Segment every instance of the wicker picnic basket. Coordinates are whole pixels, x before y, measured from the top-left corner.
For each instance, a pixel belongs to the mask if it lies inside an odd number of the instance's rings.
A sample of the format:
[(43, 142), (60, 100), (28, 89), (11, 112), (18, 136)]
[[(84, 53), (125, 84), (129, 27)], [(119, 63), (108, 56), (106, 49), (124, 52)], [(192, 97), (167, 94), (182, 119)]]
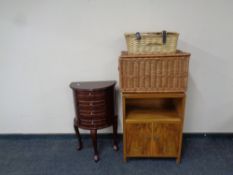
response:
[(164, 31), (160, 32), (156, 32), (140, 33), (139, 32), (135, 33), (125, 33), (125, 37), (127, 46), (128, 53), (131, 54), (145, 54), (164, 53), (175, 53), (176, 51), (177, 46), (177, 42), (179, 35), (180, 34), (173, 32), (169, 32)]
[(189, 63), (190, 54), (182, 51), (177, 51), (176, 53), (170, 54), (137, 55), (129, 54), (123, 51), (119, 59), (119, 66), (120, 88), (122, 92), (185, 92), (187, 88), (188, 75)]

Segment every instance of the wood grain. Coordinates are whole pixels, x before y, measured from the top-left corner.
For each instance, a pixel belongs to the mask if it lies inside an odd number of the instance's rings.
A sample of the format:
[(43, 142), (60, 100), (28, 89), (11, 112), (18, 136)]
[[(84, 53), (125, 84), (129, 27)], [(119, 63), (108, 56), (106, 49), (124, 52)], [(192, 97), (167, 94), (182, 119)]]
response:
[(143, 122), (145, 123), (139, 122), (141, 123), (126, 123), (126, 154), (129, 156), (147, 156), (151, 155), (151, 148), (152, 130), (152, 123)]
[(124, 161), (129, 157), (172, 157), (176, 158), (176, 162), (180, 163), (183, 131), (183, 126), (185, 103), (185, 93), (142, 93), (144, 94), (136, 93), (123, 93), (122, 99), (123, 117), (123, 123), (124, 153)]
[(179, 145), (180, 131), (181, 127), (180, 126), (180, 122), (154, 122), (153, 125), (153, 130), (152, 149), (152, 155), (155, 156), (161, 156), (165, 155), (169, 157), (176, 157), (178, 153)]

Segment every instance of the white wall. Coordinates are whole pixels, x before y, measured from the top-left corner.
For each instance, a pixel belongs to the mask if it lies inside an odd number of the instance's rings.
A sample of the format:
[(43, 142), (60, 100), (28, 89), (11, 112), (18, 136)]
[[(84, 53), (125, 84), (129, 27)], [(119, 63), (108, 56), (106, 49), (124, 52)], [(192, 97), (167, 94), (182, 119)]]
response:
[[(0, 133), (73, 133), (72, 121), (74, 116), (72, 93), (68, 83), (73, 81), (96, 80), (118, 80), (118, 58), (120, 51), (126, 49), (123, 33), (141, 31), (159, 31), (164, 30), (180, 32), (179, 49), (191, 52), (190, 75), (185, 124), (185, 132), (233, 132), (233, 31), (232, 14), (233, 1), (229, 0), (136, 0), (33, 0), (0, 0)], [(121, 121), (118, 128), (122, 132)], [(112, 131), (108, 129), (102, 132)]]

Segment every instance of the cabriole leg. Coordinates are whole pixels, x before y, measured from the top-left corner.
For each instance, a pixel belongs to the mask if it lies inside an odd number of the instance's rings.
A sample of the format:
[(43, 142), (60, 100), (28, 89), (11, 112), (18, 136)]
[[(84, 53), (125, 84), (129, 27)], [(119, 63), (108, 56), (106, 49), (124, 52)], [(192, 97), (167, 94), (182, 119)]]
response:
[(97, 130), (95, 129), (96, 130), (92, 130), (90, 131), (92, 139), (92, 140), (94, 151), (94, 158), (95, 162), (98, 162), (99, 158), (99, 155), (97, 149)]
[(79, 143), (77, 147), (77, 150), (81, 150), (83, 146), (80, 133), (79, 132), (78, 126), (75, 124), (74, 123), (74, 127), (76, 135), (78, 139)]

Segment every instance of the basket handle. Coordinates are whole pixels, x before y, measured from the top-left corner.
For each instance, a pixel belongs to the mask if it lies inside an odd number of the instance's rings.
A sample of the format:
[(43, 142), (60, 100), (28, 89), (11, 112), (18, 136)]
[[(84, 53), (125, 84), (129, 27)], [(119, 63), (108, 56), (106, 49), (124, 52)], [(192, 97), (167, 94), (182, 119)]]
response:
[[(167, 32), (168, 31), (164, 30), (160, 33), (162, 33), (162, 43), (150, 43), (146, 45), (161, 45), (164, 44), (162, 45), (166, 44), (167, 38)], [(136, 34), (136, 39), (139, 40), (141, 40), (141, 36), (140, 32), (136, 32), (135, 36)]]
[(135, 36), (136, 34), (136, 39), (139, 40), (141, 40), (141, 36), (140, 32), (136, 32)]
[(145, 45), (165, 45), (167, 40), (167, 31), (164, 30), (161, 32), (162, 36), (162, 43), (157, 43), (159, 42), (155, 43), (149, 43)]
[(167, 37), (167, 33), (166, 30), (163, 30), (162, 32), (162, 36), (163, 44), (166, 44)]

